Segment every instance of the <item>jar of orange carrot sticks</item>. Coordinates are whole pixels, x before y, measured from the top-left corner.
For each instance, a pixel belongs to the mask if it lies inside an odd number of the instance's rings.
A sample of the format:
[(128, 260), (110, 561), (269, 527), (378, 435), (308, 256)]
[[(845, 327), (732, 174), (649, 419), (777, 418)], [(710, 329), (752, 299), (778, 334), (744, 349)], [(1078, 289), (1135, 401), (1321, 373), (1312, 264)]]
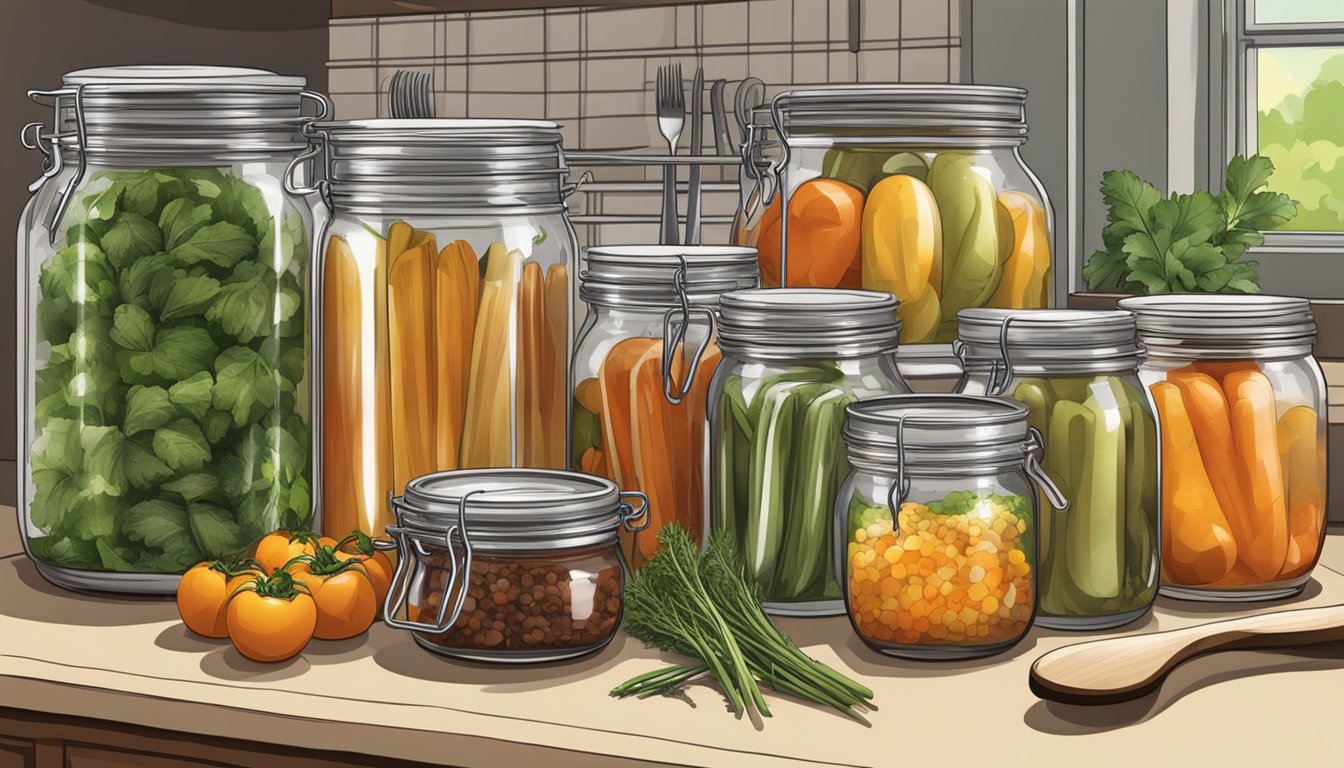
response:
[(321, 495), (326, 530), (337, 536), (357, 528), (379, 537), (390, 522), (386, 500), (412, 478), (438, 471), (498, 467), (565, 468), (572, 316), (570, 275), (577, 248), (563, 200), (571, 192), (557, 124), (541, 121), (463, 120), (369, 120), (315, 124), (315, 133), (323, 146), (326, 172), (318, 187), (333, 214), (321, 236), (320, 330)]
[(1316, 329), (1307, 299), (1269, 296), (1178, 295), (1130, 298), (1119, 305), (1136, 313), (1139, 335), (1149, 352), (1139, 376), (1150, 392), (1161, 427), (1162, 593), (1177, 598), (1211, 601), (1265, 600), (1291, 596), (1303, 589), (1320, 554), (1326, 513), (1326, 391), (1322, 371), (1312, 353)]
[(715, 330), (719, 295), (729, 291), (757, 286), (759, 279), (756, 250), (748, 247), (634, 245), (594, 247), (587, 250), (580, 279), (580, 296), (590, 309), (576, 342), (573, 375), (571, 467), (616, 481), (624, 491), (643, 491), (650, 499), (651, 523), (642, 533), (621, 533), (628, 562), (636, 568), (657, 550), (656, 534), (664, 524), (676, 521), (698, 540), (702, 526), (704, 441), (708, 387), (720, 359)]

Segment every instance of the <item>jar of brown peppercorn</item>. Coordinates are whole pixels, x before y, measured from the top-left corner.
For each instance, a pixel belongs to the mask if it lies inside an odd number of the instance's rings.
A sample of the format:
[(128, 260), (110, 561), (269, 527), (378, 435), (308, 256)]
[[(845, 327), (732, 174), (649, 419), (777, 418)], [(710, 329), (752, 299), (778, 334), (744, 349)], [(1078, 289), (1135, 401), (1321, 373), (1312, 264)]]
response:
[[(618, 530), (638, 531), (648, 524), (647, 500), (639, 493), (624, 493), (610, 480), (577, 472), (531, 469), (490, 469), (439, 472), (414, 478), (391, 504), (397, 523), (387, 529), (398, 547), (398, 564), (385, 605), (385, 621), (390, 627), (412, 631), (416, 642), (430, 651), (467, 660), (510, 663), (552, 661), (585, 655), (606, 646), (619, 627), (627, 567), (618, 544)], [(641, 499), (637, 508), (626, 499)]]

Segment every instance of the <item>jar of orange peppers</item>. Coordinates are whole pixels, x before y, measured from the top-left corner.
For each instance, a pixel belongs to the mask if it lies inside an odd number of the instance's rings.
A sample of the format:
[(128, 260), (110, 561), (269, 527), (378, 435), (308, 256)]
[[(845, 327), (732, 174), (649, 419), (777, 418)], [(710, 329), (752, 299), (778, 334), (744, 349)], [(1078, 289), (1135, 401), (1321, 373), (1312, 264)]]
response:
[(573, 413), (571, 467), (616, 481), (624, 491), (641, 491), (650, 498), (650, 526), (640, 534), (621, 533), (628, 561), (636, 568), (656, 550), (656, 533), (665, 523), (676, 521), (698, 540), (702, 526), (704, 439), (708, 387), (720, 359), (715, 330), (719, 295), (759, 284), (755, 249), (730, 246), (595, 246), (587, 251), (580, 279), (580, 296), (590, 309), (578, 336), (573, 369)]
[[(757, 244), (765, 285), (816, 288), (857, 288), (889, 292), (900, 301), (902, 373), (909, 377), (948, 376), (958, 311), (967, 307), (1040, 308), (1052, 305), (1052, 221), (1045, 190), (1018, 153), (1027, 136), (1024, 89), (991, 86), (907, 84), (839, 87), (792, 91), (777, 96), (772, 104), (773, 135), (782, 140), (773, 166), (775, 185), (764, 185), (768, 201), (758, 227)], [(940, 344), (941, 356), (919, 345)]]
[(1124, 299), (1119, 305), (1136, 313), (1139, 335), (1149, 352), (1139, 375), (1151, 394), (1160, 423), (1161, 449), (1162, 593), (1173, 597), (1209, 601), (1263, 600), (1292, 596), (1302, 589), (1320, 555), (1326, 512), (1326, 392), (1322, 371), (1312, 353), (1316, 329), (1307, 299), (1269, 296), (1174, 295)]

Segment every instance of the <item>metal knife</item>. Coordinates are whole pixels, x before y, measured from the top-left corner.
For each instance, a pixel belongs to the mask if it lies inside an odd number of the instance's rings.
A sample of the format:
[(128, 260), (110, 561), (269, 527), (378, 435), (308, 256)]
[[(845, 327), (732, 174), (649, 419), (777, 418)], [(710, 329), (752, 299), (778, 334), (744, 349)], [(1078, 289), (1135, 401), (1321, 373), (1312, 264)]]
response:
[(718, 79), (713, 84), (710, 91), (710, 97), (714, 136), (715, 155), (720, 156), (733, 152), (734, 148), (726, 116), (724, 93), (727, 81), (723, 79)]
[[(685, 245), (698, 245), (700, 241), (701, 219), (701, 165), (693, 159), (689, 171), (687, 211), (685, 238)], [(702, 155), (703, 133), (703, 68), (697, 67), (692, 86), (692, 103), (690, 153), (694, 158)]]

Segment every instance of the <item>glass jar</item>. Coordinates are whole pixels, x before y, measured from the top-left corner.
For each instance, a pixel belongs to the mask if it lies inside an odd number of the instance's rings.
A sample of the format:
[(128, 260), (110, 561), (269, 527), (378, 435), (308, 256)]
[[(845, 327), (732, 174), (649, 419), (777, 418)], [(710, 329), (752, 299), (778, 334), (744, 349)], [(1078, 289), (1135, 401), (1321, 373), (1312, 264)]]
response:
[(1069, 502), (1066, 510), (1041, 509), (1038, 625), (1059, 629), (1095, 630), (1120, 626), (1144, 616), (1156, 598), (1159, 578), (1158, 556), (1159, 494), (1157, 425), (1138, 373), (1141, 358), (1132, 312), (1116, 311), (966, 309), (959, 314), (960, 354), (966, 368), (958, 392), (1010, 398), (1029, 407), (1029, 423), (1044, 437), (1044, 469)]
[[(412, 631), (416, 643), (437, 654), (476, 661), (515, 663), (562, 660), (589, 654), (605, 646), (615, 634), (622, 616), (625, 566), (617, 538), (617, 530), (638, 531), (649, 522), (648, 500), (639, 493), (621, 492), (610, 480), (573, 472), (526, 469), (444, 471), (411, 479), (402, 496), (390, 499), (397, 523), (387, 529), (398, 546), (397, 566), (384, 607), (384, 620), (390, 627)], [(625, 499), (641, 499), (638, 509)]]
[(1052, 304), (1052, 214), (1044, 189), (1019, 154), (1027, 136), (1024, 89), (992, 86), (908, 84), (836, 87), (785, 92), (773, 100), (774, 134), (782, 139), (782, 150), (773, 167), (779, 190), (763, 213), (757, 245), (766, 286), (864, 288), (892, 293), (900, 302), (902, 356), (918, 344), (949, 344), (957, 337), (957, 312), (966, 307), (1039, 308)]
[(578, 335), (573, 368), (574, 393), (571, 467), (615, 480), (622, 489), (647, 493), (657, 513), (647, 531), (635, 541), (626, 536), (623, 542), (628, 560), (637, 568), (658, 549), (657, 532), (667, 522), (677, 522), (699, 541), (703, 519), (703, 465), (706, 410), (709, 384), (721, 358), (715, 331), (715, 314), (721, 293), (759, 286), (755, 249), (726, 246), (606, 246), (587, 249), (579, 294), (590, 310)]
[(285, 191), (281, 178), (302, 157), (305, 98), (327, 108), (325, 98), (303, 90), (304, 80), (257, 70), (209, 67), (121, 67), (73, 72), (64, 77), (65, 106), (73, 105), (74, 136), (57, 138), (60, 167), (39, 189), (21, 227), (21, 369), (20, 390), (22, 461), (18, 509), (26, 550), (46, 579), (68, 588), (171, 595), (181, 573), (198, 561), (232, 556), (272, 529), (310, 526), (313, 520), (309, 418), (309, 204)]
[(1326, 391), (1322, 371), (1312, 353), (1316, 327), (1307, 299), (1256, 295), (1171, 295), (1123, 299), (1120, 307), (1136, 313), (1139, 336), (1148, 352), (1139, 376), (1150, 392), (1161, 428), (1162, 496), (1162, 593), (1177, 598), (1210, 601), (1242, 601), (1284, 598), (1301, 592), (1320, 555), (1325, 529), (1327, 478), (1326, 431)]
[(844, 609), (835, 567), (830, 518), (839, 484), (848, 469), (840, 433), (845, 406), (859, 399), (908, 391), (894, 364), (901, 322), (895, 318), (896, 302), (891, 296), (874, 292), (801, 289), (766, 289), (731, 292), (721, 296), (719, 342), (723, 357), (710, 385), (708, 470), (709, 478), (709, 529), (727, 531), (763, 593), (765, 611), (778, 615), (839, 615)]
[(396, 119), (322, 123), (314, 126), (325, 148), (326, 182), (320, 186), (333, 214), (323, 233), (323, 504), (327, 533), (338, 538), (355, 528), (380, 536), (388, 521), (385, 499), (414, 477), (439, 470), (516, 466), (564, 468), (569, 416), (567, 382), (572, 328), (570, 270), (577, 246), (564, 204), (566, 171), (558, 125), (541, 121)]
[(834, 518), (848, 615), (855, 630), (868, 646), (887, 655), (924, 659), (953, 659), (991, 655), (1008, 649), (1023, 638), (1032, 625), (1037, 589), (1037, 515), (1033, 479), (1046, 490), (1052, 504), (1062, 508), (1064, 501), (1040, 467), (1040, 436), (1029, 430), (1027, 407), (1010, 401), (963, 395), (936, 394), (884, 397), (849, 406), (843, 434), (853, 469), (841, 487)]

